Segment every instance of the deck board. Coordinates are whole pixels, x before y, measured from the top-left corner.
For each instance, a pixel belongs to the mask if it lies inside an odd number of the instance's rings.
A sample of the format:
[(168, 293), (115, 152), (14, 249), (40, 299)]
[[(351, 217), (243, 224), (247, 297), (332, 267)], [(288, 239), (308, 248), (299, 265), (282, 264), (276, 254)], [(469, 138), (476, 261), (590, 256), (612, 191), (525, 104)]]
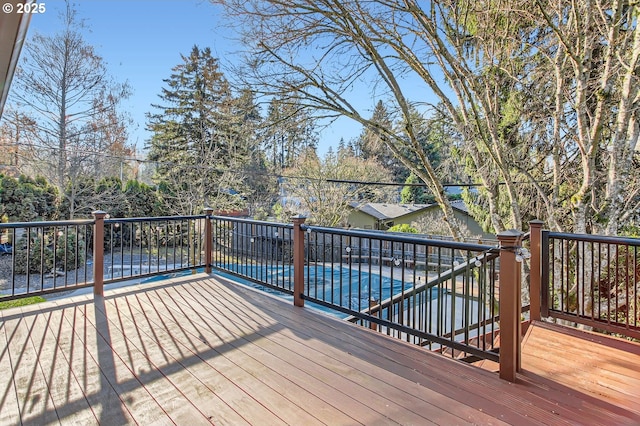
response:
[[(284, 407), (289, 403), (282, 396), (247, 374), (237, 359), (240, 354), (236, 351), (221, 351), (216, 349), (213, 341), (205, 337), (206, 331), (190, 335), (186, 334), (185, 324), (189, 325), (188, 317), (182, 316), (182, 323), (171, 322), (162, 317), (154, 307), (148, 305), (146, 310), (134, 310), (127, 322), (131, 329), (135, 329), (134, 317), (139, 313), (147, 319), (149, 328), (156, 331), (152, 335), (145, 333), (146, 349), (150, 356), (162, 352), (162, 356), (155, 356), (154, 368), (165, 368), (167, 375), (173, 376), (174, 365), (178, 365), (191, 375), (187, 378), (179, 377), (182, 393), (191, 394), (190, 384), (197, 382), (208, 390), (209, 395), (198, 395), (198, 401), (191, 401), (196, 406), (206, 406), (210, 398), (216, 398), (227, 407), (238, 406), (237, 413), (242, 413), (243, 420), (262, 419), (274, 424), (284, 420), (279, 418), (280, 411), (273, 412), (264, 407)], [(269, 400), (267, 404), (252, 404), (248, 399), (256, 399), (244, 388), (249, 388), (252, 392), (265, 395)], [(228, 414), (216, 420), (216, 413), (211, 412), (212, 419), (216, 424), (227, 418)], [(311, 423), (311, 418), (306, 418), (305, 422)], [(162, 358), (168, 358), (168, 362), (164, 362)], [(163, 323), (168, 325), (165, 330)], [(114, 304), (112, 309), (118, 309)]]
[[(330, 363), (322, 363), (322, 351), (299, 342), (290, 336), (287, 328), (278, 333), (271, 333), (267, 328), (253, 334), (251, 328), (240, 328), (239, 333), (227, 336), (247, 358), (248, 364), (266, 362), (275, 372), (283, 377), (296, 377), (289, 383), (294, 385), (300, 382), (299, 389), (309, 389), (318, 396), (322, 396), (324, 405), (335, 399), (335, 395), (341, 395), (342, 406), (335, 406), (339, 412), (348, 412), (352, 416), (364, 422), (369, 421), (372, 415), (384, 416), (376, 410), (381, 405), (394, 410), (399, 414), (394, 420), (404, 424), (411, 423), (427, 424), (434, 421), (410, 410), (412, 405), (401, 399), (412, 400), (409, 389), (402, 395), (398, 395), (397, 401), (403, 402), (402, 406), (391, 399), (383, 397), (390, 390), (381, 376), (367, 377), (365, 383), (359, 384), (350, 379), (352, 370), (344, 366), (336, 358), (332, 358)], [(220, 310), (214, 313), (206, 309), (211, 306), (201, 300), (202, 307), (195, 307), (203, 310), (198, 316), (212, 315), (211, 320), (215, 320), (216, 314), (231, 315), (231, 313)], [(460, 421), (460, 419), (442, 412), (439, 417), (442, 421)], [(243, 349), (244, 343), (251, 343), (252, 353), (246, 353)], [(333, 414), (336, 410), (329, 410), (330, 417), (324, 420), (331, 422), (337, 420)], [(308, 356), (310, 348), (314, 355), (312, 360)], [(352, 395), (357, 395), (364, 404), (355, 399)], [(309, 401), (304, 398), (304, 406), (308, 406)], [(243, 320), (235, 323), (240, 325)]]
[(562, 327), (552, 324), (537, 322), (528, 331), (523, 348), (522, 360), (524, 377), (534, 377), (539, 383), (545, 383), (548, 388), (562, 389), (569, 393), (578, 390), (585, 394), (583, 402), (589, 401), (595, 405), (604, 405), (608, 407), (620, 407), (619, 412), (626, 411), (635, 414), (634, 420), (640, 425), (640, 408), (637, 403), (640, 392), (640, 344), (626, 341), (607, 336)]
[(31, 340), (31, 335), (35, 326), (35, 316), (27, 315), (16, 321), (6, 322), (6, 330), (13, 374), (14, 384), (17, 391), (17, 400), (23, 421), (33, 422), (35, 424), (45, 424), (58, 421), (58, 417), (49, 393), (48, 387), (39, 362), (38, 357), (42, 349), (42, 345), (34, 346)]
[[(17, 396), (17, 392), (13, 380), (6, 379), (1, 381), (0, 392), (0, 424), (18, 424), (20, 421), (20, 414)], [(7, 325), (3, 320), (0, 324), (0, 372), (7, 375), (12, 371), (12, 366), (10, 356), (11, 355), (7, 341), (6, 333)]]
[[(243, 342), (235, 343), (230, 335), (224, 339), (220, 336), (221, 330), (217, 335), (210, 331), (195, 328), (186, 315), (185, 320), (173, 336), (184, 335), (183, 339), (196, 341), (198, 347), (202, 348), (201, 352), (210, 351), (214, 354), (215, 360), (204, 359), (203, 362), (211, 363), (211, 367), (223, 372), (226, 377), (238, 384), (242, 385), (242, 389), (248, 389), (247, 396), (260, 401), (267, 406), (292, 407), (296, 406), (296, 400), (304, 400), (306, 404), (295, 411), (295, 420), (303, 419), (305, 424), (322, 424), (313, 414), (323, 410), (326, 404), (306, 388), (298, 386), (285, 376), (278, 374), (268, 367), (256, 357), (255, 353), (247, 354), (242, 350)], [(140, 308), (145, 310), (145, 317), (150, 318), (153, 326), (163, 321), (162, 314), (154, 309), (144, 305)], [(279, 414), (286, 417), (292, 409), (280, 410)], [(345, 415), (343, 420), (354, 420)]]
[[(274, 305), (273, 314), (281, 322), (305, 323), (305, 326), (295, 331), (307, 342), (319, 333), (324, 334), (323, 340), (332, 342), (332, 347), (339, 348), (349, 346), (351, 356), (340, 361), (352, 369), (358, 368), (359, 363), (353, 360), (364, 360), (381, 367), (382, 371), (392, 372), (393, 376), (416, 380), (420, 383), (423, 392), (430, 389), (447, 399), (439, 403), (439, 407), (454, 407), (455, 411), (463, 416), (466, 410), (451, 403), (457, 401), (465, 401), (470, 407), (471, 417), (476, 422), (480, 412), (489, 414), (513, 424), (538, 424), (542, 423), (563, 424), (571, 424), (558, 415), (570, 418), (582, 417), (583, 412), (577, 413), (548, 400), (546, 397), (532, 396), (514, 389), (512, 384), (499, 380), (495, 380), (496, 375), (489, 372), (479, 373), (479, 369), (441, 357), (429, 358), (429, 364), (424, 363), (424, 351), (400, 341), (385, 339), (385, 345), (380, 345), (380, 335), (363, 328), (353, 329), (345, 329), (340, 322), (328, 321), (318, 323), (296, 319), (295, 316), (306, 315), (305, 311), (300, 312), (276, 310)], [(598, 412), (594, 409), (591, 415), (598, 416)], [(253, 297), (251, 292), (244, 297)], [(430, 400), (434, 396), (430, 396), (425, 400)]]
[[(87, 321), (83, 314), (84, 310), (82, 305), (75, 306), (69, 305), (58, 311), (51, 312), (58, 317), (62, 335), (66, 335), (66, 339), (58, 341), (69, 362), (69, 369), (76, 378), (82, 389), (85, 397), (99, 421), (103, 423), (108, 419), (116, 423), (126, 424), (134, 421), (130, 412), (122, 400), (117, 390), (108, 380), (96, 359), (92, 354), (94, 350), (91, 346), (87, 347), (84, 342), (83, 337), (89, 335)], [(71, 401), (69, 405), (75, 405), (75, 401)]]
[(74, 310), (65, 309), (63, 320), (69, 325), (80, 350), (78, 351), (83, 364), (78, 366), (80, 370), (85, 376), (84, 380), (91, 388), (93, 392), (106, 390), (110, 408), (102, 406), (102, 400), (97, 401), (101, 409), (99, 416), (100, 422), (109, 421), (114, 418), (129, 422), (133, 419), (144, 418), (150, 422), (159, 422), (164, 418), (162, 408), (152, 397), (146, 387), (138, 380), (132, 370), (131, 364), (118, 355), (117, 349), (120, 343), (118, 336), (103, 319), (96, 315), (93, 303), (86, 303)]
[[(120, 314), (129, 330), (135, 330), (138, 335), (130, 337), (142, 343), (136, 348), (150, 363), (142, 369), (141, 375), (145, 377), (155, 371), (161, 371), (169, 382), (167, 386), (170, 390), (166, 397), (171, 398), (172, 392), (185, 401), (170, 400), (172, 405), (188, 404), (196, 409), (200, 408), (205, 412), (193, 417), (203, 417), (218, 424), (225, 423), (230, 424), (249, 423), (248, 418), (261, 416), (275, 422), (268, 411), (243, 402), (245, 395), (227, 375), (203, 361), (207, 351), (205, 347), (194, 347), (194, 341), (188, 346), (180, 344), (178, 337), (178, 328), (173, 321), (166, 324), (150, 322), (147, 316), (144, 327), (136, 327), (135, 319), (128, 319)], [(106, 310), (115, 314), (124, 310), (114, 305), (112, 300), (107, 302)], [(234, 407), (226, 401), (225, 397), (239, 402), (238, 407)], [(189, 395), (194, 395), (193, 399), (189, 399)]]
[[(310, 375), (314, 372), (320, 371), (324, 373), (321, 381), (332, 385), (334, 392), (343, 393), (348, 400), (353, 393), (364, 399), (373, 413), (380, 406), (394, 407), (407, 418), (400, 419), (402, 423), (418, 422), (424, 424), (434, 421), (462, 423), (464, 418), (477, 420), (483, 416), (476, 410), (460, 407), (455, 415), (445, 410), (456, 402), (435, 392), (429, 392), (428, 397), (420, 399), (416, 394), (420, 395), (428, 390), (414, 383), (409, 384), (404, 380), (384, 369), (380, 368), (373, 362), (363, 365), (361, 361), (372, 355), (366, 352), (376, 353), (378, 349), (356, 354), (352, 347), (350, 352), (344, 352), (345, 341), (333, 338), (334, 329), (315, 324), (316, 318), (306, 317), (305, 312), (293, 312), (292, 316), (279, 316), (274, 307), (273, 316), (282, 324), (307, 324), (297, 329), (295, 336), (289, 327), (281, 333), (262, 335), (259, 345), (266, 353), (277, 358), (275, 354), (283, 350), (282, 359), (288, 355), (295, 358), (285, 361), (294, 365)], [(322, 342), (314, 338), (314, 333), (323, 335)], [(415, 409), (422, 404), (422, 414)], [(309, 352), (315, 354), (311, 359), (307, 358)], [(199, 294), (200, 301), (208, 296)], [(244, 321), (251, 321), (248, 316)], [(311, 332), (305, 330), (309, 326)], [(326, 341), (332, 342), (327, 346)], [(349, 340), (354, 340), (352, 335)]]
[[(162, 362), (167, 360), (160, 347), (145, 339), (133, 322), (127, 320), (125, 316), (115, 311), (111, 316), (108, 308), (101, 306), (101, 312), (93, 312), (94, 315), (111, 319), (110, 330), (110, 338), (114, 353), (126, 363), (131, 372), (153, 400), (158, 402), (157, 410), (165, 412), (175, 423), (189, 421), (199, 425), (209, 423), (207, 415), (201, 411), (185, 396), (185, 392), (181, 390), (181, 384), (176, 385), (170, 378)], [(167, 408), (161, 401), (171, 400), (171, 404)], [(191, 385), (191, 380), (185, 380), (187, 385)], [(112, 319), (117, 317), (117, 322)], [(188, 388), (187, 392), (193, 390)]]
[[(31, 336), (32, 346), (38, 347), (38, 361), (43, 372), (50, 396), (55, 407), (56, 413), (60, 421), (78, 424), (93, 424), (97, 419), (80, 386), (75, 377), (71, 374), (72, 370), (68, 368), (69, 362), (58, 342), (66, 337), (62, 334), (60, 324), (54, 312), (49, 312), (34, 316), (26, 316), (26, 318), (35, 320)], [(68, 403), (74, 401), (73, 405)]]
[[(530, 332), (524, 345), (523, 370), (515, 384), (500, 380), (495, 372), (476, 368), (306, 308), (295, 308), (288, 302), (219, 277), (200, 275), (107, 291), (106, 297), (78, 296), (0, 313), (0, 371), (13, 371), (0, 376), (0, 424), (32, 423), (121, 424), (309, 424), (347, 425), (362, 424), (640, 424), (640, 412), (634, 404), (640, 394), (640, 348), (618, 342), (613, 348), (584, 349), (580, 336), (553, 334)], [(563, 350), (567, 359), (586, 354), (587, 372), (577, 371), (575, 363), (559, 361), (547, 368), (549, 352), (536, 347), (545, 340), (553, 351)], [(608, 365), (598, 361), (603, 354), (609, 354)]]
[[(301, 349), (293, 345), (288, 347), (278, 344), (270, 344), (270, 336), (286, 333), (286, 329), (280, 324), (263, 325), (257, 333), (253, 327), (242, 327), (243, 321), (238, 321), (238, 316), (234, 316), (234, 330), (217, 331), (217, 336), (204, 330), (194, 329), (196, 322), (218, 322), (216, 316), (230, 317), (232, 313), (219, 310), (215, 311), (203, 301), (194, 305), (195, 313), (180, 310), (185, 319), (183, 325), (190, 333), (199, 334), (212, 345), (227, 345), (232, 348), (234, 361), (242, 365), (251, 366), (259, 365), (259, 371), (249, 373), (254, 377), (271, 382), (280, 378), (290, 377), (289, 383), (284, 383), (288, 388), (297, 384), (298, 391), (307, 389), (316, 395), (324, 397), (323, 406), (336, 399), (336, 394), (342, 394), (341, 398), (337, 400), (343, 406), (336, 406), (337, 410), (326, 410), (330, 417), (325, 418), (325, 422), (337, 421), (335, 414), (348, 412), (351, 422), (367, 422), (376, 412), (376, 406), (380, 404), (394, 404), (367, 389), (358, 388), (344, 378), (342, 372), (334, 372), (327, 370), (319, 371), (319, 364), (298, 353)], [(402, 423), (417, 422), (425, 424), (431, 422), (423, 417), (406, 413), (399, 419)], [(302, 410), (308, 407), (309, 400), (295, 397), (289, 403), (297, 405)], [(365, 392), (364, 405), (350, 395)], [(253, 398), (262, 399), (270, 393), (253, 392)], [(234, 369), (226, 366), (225, 373)], [(223, 329), (223, 324), (219, 324), (216, 328)], [(251, 347), (251, 352), (246, 351), (246, 347)], [(270, 328), (275, 326), (277, 334)], [(394, 407), (402, 414), (400, 407)], [(254, 389), (255, 385), (248, 387)]]

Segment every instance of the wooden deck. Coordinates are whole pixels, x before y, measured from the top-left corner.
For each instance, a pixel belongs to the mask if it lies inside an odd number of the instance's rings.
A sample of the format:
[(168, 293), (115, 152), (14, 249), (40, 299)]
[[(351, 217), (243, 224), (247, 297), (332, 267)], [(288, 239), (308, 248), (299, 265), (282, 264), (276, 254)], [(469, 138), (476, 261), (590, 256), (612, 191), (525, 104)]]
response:
[[(576, 346), (561, 336), (557, 342), (569, 363), (550, 362), (528, 351), (523, 356), (524, 370), (516, 384), (501, 381), (495, 373), (449, 359), (341, 321), (217, 277), (201, 275), (108, 291), (103, 299), (83, 296), (0, 312), (0, 424), (190, 424), (290, 424), (294, 425), (461, 424), (640, 424), (640, 411), (635, 403), (640, 395), (640, 352), (616, 352), (606, 368), (595, 371), (590, 346)], [(532, 349), (537, 338), (548, 339), (534, 328), (527, 338), (526, 348)]]
[[(618, 413), (630, 412), (640, 417), (640, 344), (608, 336), (542, 322), (535, 322), (528, 330), (523, 342), (522, 366), (524, 370), (520, 376), (522, 380), (553, 391), (564, 392), (568, 395), (580, 391), (580, 399), (596, 404), (602, 404), (604, 410), (616, 411), (619, 406)], [(638, 419), (635, 424), (640, 424)]]

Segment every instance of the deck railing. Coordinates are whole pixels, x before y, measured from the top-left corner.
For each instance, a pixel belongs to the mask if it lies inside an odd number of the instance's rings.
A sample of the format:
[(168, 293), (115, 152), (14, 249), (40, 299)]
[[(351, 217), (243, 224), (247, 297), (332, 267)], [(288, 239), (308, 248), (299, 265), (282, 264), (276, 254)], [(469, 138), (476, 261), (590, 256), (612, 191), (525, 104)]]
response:
[(9, 267), (0, 278), (0, 299), (9, 300), (31, 296), (71, 291), (86, 287), (94, 287), (95, 293), (101, 293), (103, 284), (144, 278), (198, 268), (205, 268), (205, 215), (145, 218), (107, 219), (105, 212), (96, 212), (93, 219), (47, 222), (9, 223), (0, 225), (0, 235), (12, 243), (5, 242), (5, 247), (12, 247), (0, 260)]
[[(201, 269), (209, 272), (213, 268), (292, 296), (296, 306), (303, 306), (305, 301), (339, 313), (351, 321), (385, 334), (457, 357), (499, 360), (501, 376), (512, 381), (518, 368), (521, 321), (520, 262), (523, 254), (521, 232), (499, 234), (500, 246), (461, 243), (376, 231), (348, 230), (307, 226), (302, 217), (294, 218), (293, 225), (214, 216), (208, 211), (204, 215), (172, 217), (109, 219), (104, 212), (95, 212), (93, 219), (66, 221), (0, 224), (1, 245), (0, 298), (6, 300), (93, 287), (94, 293), (101, 296), (104, 283), (134, 280)], [(533, 221), (530, 234), (530, 316), (533, 320), (548, 317), (640, 340), (640, 239), (570, 234), (543, 231), (541, 222)], [(499, 333), (500, 351), (497, 355), (496, 339)]]
[[(521, 233), (499, 235), (500, 247), (429, 239), (385, 232), (346, 230), (306, 226), (302, 217), (294, 217), (292, 225), (215, 216), (208, 209), (204, 215), (173, 217), (109, 219), (104, 212), (95, 212), (92, 220), (0, 225), (0, 235), (8, 236), (15, 249), (11, 255), (11, 272), (0, 275), (1, 294), (3, 300), (70, 290), (92, 286), (95, 295), (102, 296), (104, 284), (200, 269), (209, 272), (216, 269), (292, 296), (295, 306), (304, 306), (305, 301), (339, 313), (354, 322), (394, 337), (457, 357), (500, 361), (500, 376), (515, 381), (520, 338), (520, 267), (515, 258), (520, 242)], [(498, 331), (500, 335), (500, 356), (495, 344)], [(18, 269), (23, 262), (27, 266), (23, 275)], [(43, 278), (51, 271), (51, 282)], [(27, 285), (16, 285), (19, 280), (25, 281)]]
[[(500, 353), (511, 353), (514, 361), (500, 364), (501, 378), (515, 380), (520, 338), (520, 265), (515, 259), (520, 247), (521, 232), (509, 233), (499, 236), (502, 250), (495, 246), (429, 239), (385, 232), (350, 230), (306, 226), (302, 217), (293, 218), (293, 225), (289, 225), (234, 218), (211, 216), (212, 268), (293, 296), (294, 304), (304, 307), (305, 301), (340, 314), (347, 319), (385, 334), (471, 361), (479, 359), (499, 360), (495, 337), (500, 333)], [(497, 285), (500, 277), (503, 285)]]
[(212, 261), (211, 266), (215, 269), (261, 285), (268, 288), (289, 294), (293, 294), (293, 225), (244, 219), (215, 216), (211, 216), (212, 230)]
[(460, 358), (499, 360), (494, 343), (498, 328), (497, 280), (498, 276), (496, 247), (422, 238), (382, 232), (337, 229), (308, 226), (303, 228), (306, 239), (305, 280), (304, 299), (347, 315), (351, 321), (397, 338)]
[[(633, 338), (640, 339), (640, 239), (594, 235), (586, 235), (552, 232), (540, 229), (540, 291), (540, 315), (590, 327), (594, 329)], [(532, 276), (532, 294), (537, 291), (536, 277)]]
[(0, 295), (4, 300), (8, 300), (35, 295), (41, 295), (85, 287), (93, 285), (91, 264), (92, 258), (93, 219), (81, 220), (38, 222), (17, 222), (0, 224), (0, 231), (5, 249), (0, 260), (3, 265), (3, 274)]
[(205, 231), (206, 215), (142, 218), (118, 218), (104, 220), (104, 274), (105, 282), (115, 282), (144, 276), (145, 277), (201, 268), (205, 266)]

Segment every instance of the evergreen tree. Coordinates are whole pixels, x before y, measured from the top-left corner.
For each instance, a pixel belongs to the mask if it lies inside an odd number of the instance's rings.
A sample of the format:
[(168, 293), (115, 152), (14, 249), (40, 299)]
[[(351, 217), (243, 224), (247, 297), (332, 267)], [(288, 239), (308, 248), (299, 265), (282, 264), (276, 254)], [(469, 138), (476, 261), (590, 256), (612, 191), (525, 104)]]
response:
[(59, 201), (57, 189), (48, 183), (44, 177), (38, 177), (33, 179), (24, 175), (19, 176), (17, 179), (9, 176), (0, 175), (0, 221), (4, 219), (11, 222), (18, 221), (25, 221), (48, 220), (56, 219), (58, 215), (58, 205)]
[(414, 185), (421, 182), (416, 175), (411, 173), (404, 183), (408, 186), (404, 186), (401, 192), (401, 202), (408, 204), (424, 204), (429, 203), (434, 201), (434, 197), (427, 194), (424, 187)]
[[(371, 159), (382, 165), (387, 170), (391, 173), (393, 182), (404, 182), (409, 174), (407, 167), (403, 165), (401, 161), (396, 158), (392, 152), (384, 143), (373, 129), (365, 128), (354, 144), (356, 148), (354, 150), (360, 157), (366, 160)], [(378, 101), (374, 109), (371, 120), (377, 126), (387, 129), (394, 128), (393, 119), (382, 101)]]
[[(364, 129), (359, 137), (356, 141), (357, 152), (363, 159), (376, 158), (380, 154), (380, 150), (384, 145), (382, 141), (375, 132), (368, 128), (364, 128)], [(393, 125), (393, 121), (382, 101), (378, 101), (371, 116), (371, 121), (383, 127), (391, 129)]]
[(318, 137), (315, 128), (315, 122), (305, 109), (295, 101), (282, 99), (273, 99), (269, 105), (265, 122), (265, 129), (263, 147), (266, 156), (273, 170), (280, 171), (285, 168), (292, 167), (303, 152), (309, 148), (313, 149), (317, 148)]
[(254, 134), (259, 115), (251, 96), (246, 92), (235, 98), (226, 79), (219, 68), (217, 59), (212, 56), (209, 48), (201, 49), (194, 45), (190, 55), (182, 56), (182, 63), (174, 67), (169, 78), (164, 80), (166, 85), (159, 96), (163, 104), (152, 105), (160, 112), (148, 115), (148, 127), (153, 133), (149, 148), (149, 159), (158, 163), (154, 180), (165, 189), (163, 193), (169, 209), (178, 214), (198, 214), (205, 205), (224, 210), (239, 208), (245, 203), (239, 195), (244, 192), (246, 184), (243, 171), (246, 164), (250, 164), (256, 152), (257, 139)]
[(160, 208), (160, 201), (155, 188), (135, 180), (129, 180), (124, 189), (126, 209), (125, 217), (146, 217), (161, 216), (162, 212)]
[(404, 155), (414, 161), (420, 161), (417, 157), (416, 153), (421, 151), (424, 152), (435, 169), (439, 167), (442, 161), (446, 156), (445, 149), (450, 140), (445, 140), (448, 136), (444, 133), (443, 126), (437, 125), (438, 116), (437, 112), (434, 117), (427, 118), (415, 108), (409, 109), (409, 120), (404, 119), (400, 126), (403, 130), (409, 121), (413, 127), (418, 148), (411, 146), (406, 136), (405, 139)]
[[(409, 111), (408, 116), (401, 121), (398, 127), (399, 136), (398, 140), (403, 142), (396, 144), (403, 157), (416, 167), (420, 171), (426, 173), (421, 156), (424, 156), (434, 169), (439, 179), (443, 182), (458, 181), (460, 172), (455, 170), (453, 166), (447, 163), (445, 168), (445, 160), (449, 160), (451, 156), (450, 151), (454, 148), (453, 137), (442, 123), (440, 114), (436, 111), (434, 115), (427, 118), (423, 113), (412, 107)], [(419, 180), (416, 173), (410, 173), (409, 169), (398, 160), (397, 165), (392, 170), (397, 179), (404, 178), (405, 183), (410, 177), (414, 183), (425, 182)], [(417, 197), (425, 201), (429, 199), (435, 200), (433, 193), (426, 187), (419, 189), (425, 193)], [(411, 122), (413, 138), (409, 137), (404, 130), (408, 126)], [(414, 195), (418, 195), (418, 192), (414, 191)]]
[(267, 157), (260, 148), (259, 129), (263, 126), (262, 119), (254, 99), (252, 91), (247, 89), (243, 91), (234, 103), (234, 109), (231, 116), (234, 120), (230, 140), (245, 141), (241, 146), (247, 147), (246, 153), (236, 156), (236, 165), (232, 168), (242, 173), (236, 173), (236, 177), (242, 177), (242, 198), (251, 215), (261, 210), (268, 211), (278, 197), (278, 185), (275, 175), (269, 174)]

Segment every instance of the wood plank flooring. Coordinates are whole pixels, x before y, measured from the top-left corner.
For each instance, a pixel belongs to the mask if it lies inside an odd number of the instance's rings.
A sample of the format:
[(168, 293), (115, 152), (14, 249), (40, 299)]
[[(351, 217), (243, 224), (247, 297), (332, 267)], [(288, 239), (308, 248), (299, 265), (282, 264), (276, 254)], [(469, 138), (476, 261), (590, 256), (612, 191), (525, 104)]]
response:
[(613, 337), (542, 322), (534, 322), (527, 332), (523, 344), (522, 367), (523, 365), (522, 379), (534, 381), (542, 386), (569, 394), (579, 390), (584, 401), (589, 401), (609, 407), (620, 407), (621, 412), (625, 411), (640, 415), (640, 344)]
[[(199, 275), (108, 291), (104, 297), (80, 296), (0, 312), (0, 424), (188, 424), (325, 425), (432, 424), (640, 424), (640, 411), (628, 407), (622, 395), (638, 397), (638, 375), (625, 379), (626, 358), (621, 354), (607, 371), (616, 387), (605, 398), (553, 382), (554, 372), (545, 377), (539, 370), (526, 368), (516, 384), (500, 380), (497, 374), (455, 361), (306, 308), (296, 308), (288, 302), (216, 276)], [(523, 361), (538, 366), (545, 363), (533, 355), (523, 355)], [(527, 342), (534, 342), (537, 336), (530, 333)]]

